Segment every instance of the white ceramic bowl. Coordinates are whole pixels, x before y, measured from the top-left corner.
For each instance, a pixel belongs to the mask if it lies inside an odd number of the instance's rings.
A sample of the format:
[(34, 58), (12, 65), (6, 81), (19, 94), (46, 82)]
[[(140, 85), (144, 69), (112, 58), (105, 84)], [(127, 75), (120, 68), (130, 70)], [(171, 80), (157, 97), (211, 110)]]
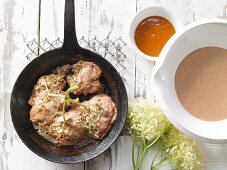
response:
[(155, 61), (160, 57), (152, 57), (143, 53), (137, 46), (134, 39), (135, 31), (139, 23), (144, 19), (150, 16), (160, 16), (165, 18), (170, 21), (173, 25), (176, 31), (176, 32), (183, 28), (184, 25), (183, 24), (179, 17), (172, 11), (162, 6), (158, 5), (154, 5), (154, 6), (149, 7), (142, 10), (138, 13), (136, 15), (132, 20), (131, 23), (129, 30), (129, 43), (132, 49), (138, 54), (144, 58), (151, 61)]
[(191, 136), (204, 141), (214, 143), (227, 143), (227, 119), (218, 121), (204, 121), (196, 118), (186, 111), (178, 99), (175, 89), (175, 85), (174, 81), (175, 75), (176, 70), (181, 61), (191, 52), (199, 48), (210, 46), (214, 46), (223, 48), (227, 49), (227, 20), (217, 19), (212, 20), (205, 20), (193, 23), (187, 26), (181, 31), (176, 33), (168, 42), (164, 47), (160, 55), (160, 60), (158, 60), (155, 66), (152, 74), (151, 83), (151, 87), (157, 98), (158, 102), (163, 109), (168, 119), (178, 128), (185, 133)]

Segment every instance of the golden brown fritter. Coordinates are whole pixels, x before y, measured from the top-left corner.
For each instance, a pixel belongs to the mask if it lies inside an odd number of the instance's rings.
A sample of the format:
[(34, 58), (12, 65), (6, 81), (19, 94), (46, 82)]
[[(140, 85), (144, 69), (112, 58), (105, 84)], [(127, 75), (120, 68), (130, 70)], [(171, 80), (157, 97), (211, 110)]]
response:
[(82, 139), (86, 137), (86, 128), (82, 125), (84, 125), (84, 116), (80, 111), (80, 107), (72, 107), (69, 111), (65, 113), (65, 116), (67, 120), (67, 123), (63, 123), (63, 118), (62, 116), (55, 118), (54, 122), (51, 126), (51, 130), (50, 135), (54, 138), (55, 138), (58, 143), (62, 145), (73, 145), (79, 143)]
[(90, 100), (84, 102), (82, 103), (88, 107), (89, 107), (90, 112), (86, 117), (86, 124), (88, 127), (89, 132), (89, 136), (96, 139), (102, 139), (103, 137), (107, 132), (116, 118), (117, 114), (116, 106), (115, 105), (111, 98), (105, 94), (100, 94), (91, 98)]
[(95, 64), (92, 62), (83, 61), (79, 61), (79, 62), (73, 65), (73, 69), (72, 70), (73, 74), (67, 76), (67, 81), (70, 87), (75, 86), (73, 85), (77, 85), (80, 87), (73, 93), (77, 95), (82, 94), (84, 94), (85, 95), (99, 92), (102, 88), (102, 86), (99, 80), (99, 76), (100, 77), (102, 72), (100, 68)]
[(78, 84), (78, 89), (72, 92), (77, 95), (82, 94), (86, 95), (101, 92), (102, 86), (99, 80), (102, 72), (98, 66), (92, 62), (80, 61), (73, 65), (65, 65), (54, 70), (52, 74), (47, 75), (40, 77), (33, 89), (32, 94), (28, 102), (31, 106), (30, 115), (30, 119), (39, 130), (49, 137), (54, 139), (59, 145), (74, 145), (80, 143), (83, 139), (88, 137), (96, 139), (102, 139), (103, 137), (108, 131), (115, 119), (117, 114), (115, 105), (111, 98), (105, 94), (98, 94), (86, 101), (80, 103), (79, 99), (74, 99), (68, 100), (69, 96), (65, 95), (67, 94), (64, 90), (66, 86), (72, 87)]

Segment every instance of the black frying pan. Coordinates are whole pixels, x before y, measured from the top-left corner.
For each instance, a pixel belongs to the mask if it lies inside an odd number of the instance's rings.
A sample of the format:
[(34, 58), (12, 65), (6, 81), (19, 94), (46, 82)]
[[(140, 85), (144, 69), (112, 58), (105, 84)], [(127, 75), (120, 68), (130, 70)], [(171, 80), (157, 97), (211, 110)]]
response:
[[(66, 0), (65, 3), (64, 30), (64, 42), (62, 48), (56, 49), (45, 53), (35, 59), (26, 66), (17, 79), (12, 91), (10, 107), (11, 111), (11, 117), (16, 131), (21, 139), (28, 148), (38, 155), (50, 161), (61, 163), (77, 163), (91, 159), (102, 153), (110, 147), (119, 135), (123, 127), (126, 117), (128, 104), (127, 101), (127, 93), (123, 82), (119, 74), (111, 64), (101, 56), (86, 49), (81, 48), (78, 44), (75, 31), (74, 0)], [(66, 64), (72, 64), (80, 60), (91, 61), (97, 64), (103, 71), (102, 80), (106, 89), (111, 96), (117, 107), (117, 118), (109, 132), (101, 141), (92, 141), (80, 146), (58, 146), (41, 137), (34, 128), (29, 118), (29, 112), (31, 107), (28, 105), (28, 101), (34, 86), (39, 78), (43, 75), (51, 73), (52, 70), (57, 67)]]

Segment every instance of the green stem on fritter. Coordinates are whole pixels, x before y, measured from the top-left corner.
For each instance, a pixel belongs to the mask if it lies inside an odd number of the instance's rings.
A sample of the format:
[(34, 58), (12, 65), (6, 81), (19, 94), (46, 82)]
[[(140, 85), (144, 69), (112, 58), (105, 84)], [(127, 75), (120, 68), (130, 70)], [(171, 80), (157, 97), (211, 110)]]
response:
[(67, 121), (65, 117), (65, 113), (66, 105), (67, 101), (71, 98), (69, 96), (70, 92), (73, 92), (77, 90), (79, 88), (77, 87), (79, 86), (75, 85), (73, 86), (68, 89), (67, 90), (65, 93), (64, 98), (62, 110), (63, 121), (64, 123), (64, 125)]
[(74, 103), (87, 110), (89, 110), (89, 108), (85, 105), (75, 99), (68, 98), (67, 100), (70, 102)]
[(87, 125), (88, 123), (88, 127), (89, 131), (90, 131), (95, 128), (96, 128), (95, 123), (94, 125), (93, 120), (92, 113), (97, 113), (96, 110), (93, 110), (89, 107), (83, 104), (76, 99), (74, 99), (70, 98), (70, 93), (76, 91), (78, 89), (78, 85), (75, 85), (66, 90), (65, 95), (57, 94), (50, 93), (48, 87), (47, 83), (45, 81), (45, 86), (49, 97), (50, 96), (55, 97), (59, 97), (64, 98), (63, 103), (62, 111), (63, 123), (65, 124), (67, 123), (73, 126), (75, 126), (74, 124), (70, 122), (66, 119), (65, 115), (67, 104), (68, 103), (70, 102), (75, 104), (88, 111), (89, 112), (89, 116), (87, 116), (86, 123)]
[(63, 103), (62, 112), (63, 122), (66, 123), (67, 121), (65, 117), (65, 113), (66, 103), (65, 97)]
[(51, 93), (50, 94), (48, 86), (45, 80), (45, 87), (47, 91), (48, 95), (48, 96), (55, 97), (62, 97), (63, 99), (64, 95)]
[(58, 94), (48, 93), (48, 96), (55, 97), (59, 97), (64, 98), (64, 95)]
[[(69, 99), (71, 99), (69, 96), (70, 92), (73, 92), (77, 90), (78, 88), (78, 86), (76, 85), (73, 86), (68, 89), (67, 90), (65, 93), (65, 95), (50, 93), (49, 90), (48, 86), (46, 81), (45, 80), (45, 85), (48, 95), (48, 96), (55, 97), (60, 97), (64, 98), (63, 103), (62, 112), (63, 122), (64, 124), (67, 123), (67, 118), (66, 120), (65, 113), (66, 105)], [(79, 103), (78, 101), (77, 103)]]
[(69, 98), (69, 94), (72, 92), (76, 91), (78, 89), (78, 85), (75, 85), (71, 87), (66, 90), (65, 94), (65, 98), (68, 99)]

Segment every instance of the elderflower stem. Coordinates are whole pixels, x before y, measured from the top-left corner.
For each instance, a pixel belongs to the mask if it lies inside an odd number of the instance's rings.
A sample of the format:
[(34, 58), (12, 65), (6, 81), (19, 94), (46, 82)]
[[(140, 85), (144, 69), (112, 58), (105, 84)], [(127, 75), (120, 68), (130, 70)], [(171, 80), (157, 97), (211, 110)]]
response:
[(154, 141), (146, 147), (150, 148), (151, 147), (159, 140), (160, 136), (159, 134)]
[(155, 165), (151, 168), (151, 170), (156, 169), (160, 169), (160, 168), (165, 166), (169, 164), (163, 164), (165, 165), (161, 164), (166, 161), (167, 159), (168, 161), (168, 157), (165, 157), (165, 158), (161, 160)]
[(161, 151), (163, 151), (159, 149), (153, 158), (150, 166), (150, 170), (152, 170), (154, 166), (154, 163), (156, 159), (160, 152)]
[[(135, 157), (134, 153), (135, 149), (135, 139), (133, 139), (132, 152), (132, 157), (133, 169), (135, 170), (135, 165), (136, 167), (135, 162)], [(137, 157), (138, 158), (138, 154)], [(137, 159), (137, 160), (138, 160), (139, 159)]]
[(137, 156), (136, 161), (136, 165), (138, 163), (140, 154), (140, 147), (138, 147)]
[[(145, 138), (143, 140), (143, 144), (142, 153), (140, 158), (139, 161), (136, 162), (134, 170), (139, 170), (147, 153), (150, 147), (151, 147), (160, 139), (160, 135), (159, 135), (149, 144)], [(134, 151), (133, 152), (134, 154)]]
[(146, 155), (148, 150), (146, 146), (145, 148), (144, 148), (139, 161), (136, 165), (135, 168), (135, 170), (139, 170), (139, 169), (141, 166)]
[(148, 152), (148, 148), (146, 143), (146, 139), (144, 137), (143, 142), (142, 153), (140, 158), (139, 161), (136, 162), (135, 170), (139, 170), (147, 153)]

